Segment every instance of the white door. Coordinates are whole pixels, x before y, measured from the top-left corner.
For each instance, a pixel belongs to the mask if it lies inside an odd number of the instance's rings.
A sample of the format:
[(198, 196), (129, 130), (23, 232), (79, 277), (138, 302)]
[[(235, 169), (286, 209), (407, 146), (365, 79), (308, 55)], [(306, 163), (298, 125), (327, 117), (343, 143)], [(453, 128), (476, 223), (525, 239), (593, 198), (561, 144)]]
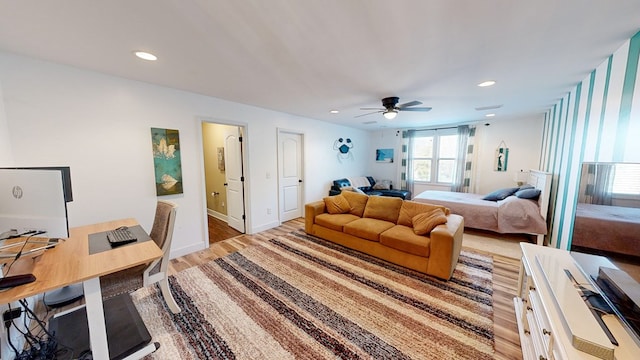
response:
[(303, 216), (302, 194), (303, 152), (303, 138), (302, 134), (282, 131), (280, 130), (278, 134), (278, 145), (279, 201), (280, 221), (283, 222)]
[(242, 157), (242, 151), (241, 132), (239, 127), (235, 128), (230, 128), (229, 132), (225, 134), (224, 148), (225, 166), (225, 182), (227, 205), (227, 221), (229, 226), (243, 233), (245, 232), (244, 195), (244, 183)]

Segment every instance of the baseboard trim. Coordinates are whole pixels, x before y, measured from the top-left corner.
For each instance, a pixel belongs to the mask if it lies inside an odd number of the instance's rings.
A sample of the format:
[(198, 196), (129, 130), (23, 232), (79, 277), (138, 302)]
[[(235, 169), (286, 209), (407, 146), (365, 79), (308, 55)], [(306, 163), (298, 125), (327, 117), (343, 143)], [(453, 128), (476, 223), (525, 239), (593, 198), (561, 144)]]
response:
[(253, 234), (268, 230), (276, 227), (281, 225), (282, 224), (278, 221), (276, 221), (274, 222), (269, 223), (256, 227), (252, 228), (248, 234)]
[(207, 214), (219, 220), (226, 222), (228, 221), (227, 215), (220, 213), (214, 210), (208, 209), (207, 210)]

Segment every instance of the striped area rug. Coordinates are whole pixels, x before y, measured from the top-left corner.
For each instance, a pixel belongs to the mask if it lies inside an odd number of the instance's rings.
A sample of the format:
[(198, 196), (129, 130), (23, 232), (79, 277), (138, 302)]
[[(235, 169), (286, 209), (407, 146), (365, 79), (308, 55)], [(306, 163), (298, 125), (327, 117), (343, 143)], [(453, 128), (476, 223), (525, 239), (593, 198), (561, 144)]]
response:
[(161, 344), (161, 348), (149, 357), (156, 359), (478, 359), (492, 359), (494, 350), (492, 291), (492, 257), (463, 250), (453, 278), (447, 282), (396, 266), (308, 235), (303, 232), (294, 232), (250, 247), (203, 265), (185, 270), (170, 278), (170, 284), (182, 312), (176, 316), (169, 312), (155, 287), (142, 289), (133, 294), (134, 300), (154, 340)]

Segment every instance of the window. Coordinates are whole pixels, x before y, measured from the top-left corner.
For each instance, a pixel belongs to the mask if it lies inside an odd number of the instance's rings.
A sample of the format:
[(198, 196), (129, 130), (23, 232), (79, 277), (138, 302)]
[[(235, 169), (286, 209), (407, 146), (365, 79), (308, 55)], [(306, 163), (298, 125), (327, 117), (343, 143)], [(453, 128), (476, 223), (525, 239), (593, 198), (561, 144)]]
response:
[(612, 186), (612, 192), (615, 194), (636, 195), (640, 195), (640, 178), (640, 164), (626, 163), (615, 164), (615, 174)]
[(446, 184), (453, 184), (457, 158), (458, 136), (455, 128), (447, 130), (432, 130), (416, 131), (411, 150), (412, 170), (413, 180), (417, 182)]

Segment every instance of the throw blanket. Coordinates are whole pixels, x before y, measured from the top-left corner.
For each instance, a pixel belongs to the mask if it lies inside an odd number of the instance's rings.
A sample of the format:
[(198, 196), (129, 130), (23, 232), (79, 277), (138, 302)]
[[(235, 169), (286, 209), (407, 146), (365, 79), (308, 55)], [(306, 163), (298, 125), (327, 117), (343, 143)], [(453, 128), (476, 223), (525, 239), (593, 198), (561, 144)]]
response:
[(352, 178), (347, 178), (351, 184), (351, 186), (355, 188), (365, 187), (369, 187), (372, 185), (366, 177), (354, 177)]

